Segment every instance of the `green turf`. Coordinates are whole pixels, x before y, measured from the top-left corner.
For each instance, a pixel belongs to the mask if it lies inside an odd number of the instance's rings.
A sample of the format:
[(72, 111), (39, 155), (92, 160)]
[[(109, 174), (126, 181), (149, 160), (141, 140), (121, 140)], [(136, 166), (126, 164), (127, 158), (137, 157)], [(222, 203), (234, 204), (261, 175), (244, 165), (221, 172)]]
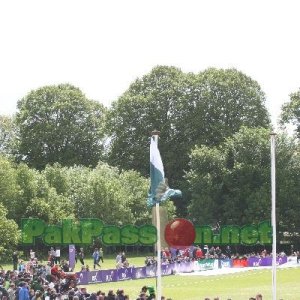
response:
[[(115, 256), (108, 256), (104, 257), (104, 262), (103, 264), (100, 260), (101, 269), (115, 269), (116, 267), (116, 261)], [(130, 265), (133, 266), (144, 266), (145, 261), (145, 257), (144, 256), (140, 257), (134, 257), (128, 256), (127, 259)], [(88, 259), (84, 259), (85, 265), (88, 265), (90, 268), (90, 270), (93, 270), (93, 260), (90, 258), (86, 258)], [(79, 261), (79, 259), (75, 267), (75, 271), (80, 271), (81, 265)]]

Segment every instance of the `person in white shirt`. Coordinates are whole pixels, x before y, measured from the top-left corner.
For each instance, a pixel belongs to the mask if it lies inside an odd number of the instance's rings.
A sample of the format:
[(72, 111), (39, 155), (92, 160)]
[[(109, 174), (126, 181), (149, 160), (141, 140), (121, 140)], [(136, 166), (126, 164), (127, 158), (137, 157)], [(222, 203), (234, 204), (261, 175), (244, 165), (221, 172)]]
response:
[(60, 254), (61, 256), (60, 252), (60, 248), (56, 248), (55, 253), (55, 264), (60, 264)]
[(34, 260), (35, 258), (35, 253), (31, 248), (30, 250), (30, 260)]

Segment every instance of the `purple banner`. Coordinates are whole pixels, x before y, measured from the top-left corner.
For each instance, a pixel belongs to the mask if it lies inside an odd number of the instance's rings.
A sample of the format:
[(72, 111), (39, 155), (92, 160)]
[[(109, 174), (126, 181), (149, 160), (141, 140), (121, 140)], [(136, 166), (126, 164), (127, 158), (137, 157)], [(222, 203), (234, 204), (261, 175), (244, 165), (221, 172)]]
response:
[(69, 245), (69, 265), (72, 271), (73, 269), (74, 271), (75, 265), (75, 260), (76, 250), (75, 245)]
[[(123, 268), (119, 269), (103, 270), (86, 272), (77, 272), (78, 284), (83, 285), (91, 283), (103, 283), (120, 281), (124, 280), (137, 279), (151, 277), (156, 277), (156, 265), (150, 265), (152, 266), (140, 267)], [(229, 268), (234, 267), (234, 261), (230, 259), (220, 259), (219, 261), (211, 259), (212, 260), (203, 260), (192, 262), (186, 262), (184, 261), (170, 264), (166, 264), (161, 266), (162, 274), (164, 276), (171, 275), (178, 272), (183, 273), (205, 270), (215, 268)], [(272, 257), (264, 258), (251, 257), (247, 260), (237, 260), (245, 262), (244, 264), (252, 267), (267, 266), (272, 266)], [(287, 257), (277, 257), (277, 265), (283, 264), (287, 262)], [(209, 266), (206, 266), (208, 262), (210, 262)], [(195, 267), (195, 263), (199, 267), (197, 268)], [(200, 265), (203, 268), (199, 268)]]
[(88, 273), (88, 281), (91, 283), (102, 282), (102, 272), (100, 271), (94, 271), (90, 272), (86, 272)]
[(173, 269), (174, 269), (176, 273), (189, 273), (193, 271), (193, 263), (191, 262), (187, 262), (181, 261), (183, 262), (178, 262), (174, 264)]
[[(272, 257), (259, 258), (257, 257), (251, 257), (249, 258), (248, 259), (248, 266), (251, 267), (269, 266), (272, 266)], [(276, 260), (276, 264), (279, 265), (283, 264), (287, 262), (287, 257), (277, 257)]]
[(76, 273), (78, 281), (78, 284), (81, 285), (87, 285), (89, 282), (89, 273), (91, 272), (79, 272), (77, 273)]
[(122, 269), (118, 269), (117, 272), (118, 279), (119, 281), (132, 279), (132, 269), (134, 268), (120, 268)]
[(162, 276), (171, 275), (173, 274), (174, 268), (174, 264), (165, 264), (167, 265), (162, 265), (161, 268), (161, 272)]
[(156, 275), (156, 264), (154, 265), (146, 266), (146, 277), (155, 277)]
[(101, 274), (101, 280), (102, 280), (101, 282), (105, 283), (110, 282), (114, 282), (118, 281), (118, 274), (116, 269), (112, 269), (108, 270), (99, 271)]
[(132, 279), (136, 279), (145, 278), (146, 276), (146, 267), (139, 267), (137, 268), (132, 268)]

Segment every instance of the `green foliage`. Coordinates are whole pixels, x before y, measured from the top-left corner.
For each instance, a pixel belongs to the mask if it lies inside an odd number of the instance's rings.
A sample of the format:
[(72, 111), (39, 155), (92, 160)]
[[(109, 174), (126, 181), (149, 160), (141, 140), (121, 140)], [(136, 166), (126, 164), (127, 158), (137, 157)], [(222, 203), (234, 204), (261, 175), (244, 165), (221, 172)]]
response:
[[(219, 221), (223, 224), (245, 224), (257, 223), (266, 219), (270, 219), (271, 198), (270, 183), (270, 138), (268, 130), (262, 128), (252, 129), (244, 127), (234, 135), (219, 146), (211, 148), (205, 146), (197, 147), (192, 151), (191, 160), (191, 169), (187, 174), (187, 179), (190, 185), (192, 196), (189, 212), (192, 218), (203, 224), (215, 224)], [(300, 183), (299, 179), (300, 165), (300, 157), (297, 143), (284, 135), (278, 135), (276, 145), (277, 161), (277, 209), (280, 233), (288, 232), (292, 235), (300, 230), (300, 224), (298, 216), (300, 207)]]
[[(198, 145), (202, 144), (210, 146), (219, 144), (239, 130), (242, 126), (251, 127), (261, 127), (268, 128), (270, 124), (269, 116), (265, 106), (265, 96), (258, 83), (246, 75), (234, 69), (219, 69), (211, 68), (194, 75), (190, 75), (190, 82), (192, 96), (188, 104), (190, 106), (189, 125), (188, 133)], [(200, 126), (203, 126), (201, 134), (199, 132)]]
[(187, 174), (187, 178), (190, 185), (190, 189), (192, 193), (192, 200), (189, 206), (189, 210), (193, 220), (200, 224), (211, 224), (219, 220), (221, 213), (219, 206), (222, 198), (222, 177), (225, 173), (225, 158), (222, 152), (216, 148), (210, 148), (206, 146), (201, 146), (194, 149), (191, 156), (191, 169)]
[(14, 118), (9, 117), (0, 115), (0, 155), (4, 155), (10, 157), (14, 157), (12, 156), (16, 154), (17, 148), (17, 127), (16, 129)]
[[(169, 160), (166, 156), (173, 154), (172, 148), (180, 146), (175, 144), (176, 130), (174, 125), (182, 112), (180, 108), (184, 96), (185, 79), (184, 75), (180, 70), (173, 67), (155, 67), (150, 74), (146, 75), (141, 79), (136, 80), (122, 96), (117, 101), (113, 103), (107, 119), (108, 129), (111, 135), (111, 139), (109, 155), (109, 162), (122, 168), (127, 170), (132, 169), (139, 171), (143, 175), (147, 175), (149, 171), (149, 139), (152, 130), (157, 129), (161, 131), (160, 153), (164, 153), (164, 165), (168, 166)], [(167, 151), (163, 151), (170, 145)]]
[(286, 103), (282, 106), (281, 121), (280, 119), (281, 124), (284, 124), (289, 123), (296, 126), (296, 131), (299, 138), (300, 136), (300, 89), (296, 92), (291, 94), (290, 97), (290, 101)]
[[(47, 165), (43, 171), (38, 171), (23, 164), (15, 164), (5, 157), (0, 157), (0, 204), (7, 219), (3, 217), (3, 221), (7, 222), (7, 228), (12, 228), (14, 221), (20, 225), (22, 218), (39, 218), (47, 224), (59, 224), (62, 219), (70, 218), (75, 220), (81, 218), (99, 218), (106, 224), (124, 225), (129, 224), (142, 225), (151, 223), (151, 215), (146, 203), (146, 199), (149, 182), (136, 171), (121, 171), (104, 163), (99, 163), (95, 169), (84, 167), (63, 167), (58, 164)], [(174, 208), (171, 204), (169, 208), (170, 213), (174, 213)], [(6, 231), (2, 234), (6, 239)], [(16, 244), (12, 242), (12, 247)]]
[(119, 179), (123, 189), (126, 195), (128, 207), (133, 217), (135, 225), (142, 225), (146, 223), (151, 223), (150, 221), (151, 217), (149, 209), (146, 205), (146, 199), (147, 193), (149, 186), (149, 181), (142, 177), (138, 172), (130, 170), (132, 171), (122, 171)]
[(102, 220), (107, 224), (142, 224), (148, 221), (150, 217), (146, 205), (146, 198), (148, 185), (148, 181), (140, 176), (139, 174), (133, 171), (126, 171), (119, 173), (118, 169), (111, 167), (101, 162), (96, 168), (92, 170), (82, 167), (70, 168), (68, 176), (71, 188), (68, 195), (76, 207), (76, 217), (81, 218), (95, 217)]
[[(11, 207), (11, 210), (14, 210), (15, 206), (16, 200), (20, 192), (20, 189), (18, 185), (16, 180), (17, 178), (16, 169), (15, 171), (14, 165), (10, 160), (1, 156), (0, 157), (0, 203), (4, 205), (7, 208)], [(11, 215), (9, 212), (9, 216), (11, 217)]]
[(67, 195), (70, 188), (71, 188), (68, 176), (69, 176), (68, 170), (67, 168), (63, 168), (60, 164), (56, 163), (53, 166), (47, 165), (43, 172), (42, 172), (49, 186), (55, 188), (55, 189), (57, 193), (63, 195)]
[(38, 217), (50, 223), (56, 223), (63, 218), (74, 216), (74, 205), (68, 198), (58, 194), (55, 188), (51, 187), (44, 176), (44, 174), (30, 168), (24, 164), (15, 165), (5, 158), (0, 158), (0, 202), (7, 208), (7, 218), (14, 219), (19, 225), (23, 217)]
[[(217, 145), (239, 130), (240, 126), (259, 127), (269, 127), (269, 117), (264, 105), (265, 97), (257, 82), (240, 72), (234, 69), (225, 70), (209, 69), (198, 74), (184, 73), (175, 67), (157, 66), (150, 73), (132, 83), (129, 88), (112, 106), (107, 119), (107, 126), (111, 139), (108, 155), (108, 162), (125, 170), (133, 169), (138, 171), (145, 176), (149, 176), (148, 157), (149, 137), (153, 129), (161, 130), (159, 145), (167, 177), (171, 188), (178, 188), (184, 191), (184, 198), (188, 197), (186, 182), (183, 179), (184, 172), (188, 171), (189, 153), (194, 146), (203, 144), (208, 146)], [(180, 211), (184, 212), (187, 204), (184, 200), (180, 207)]]
[(23, 163), (20, 164), (15, 167), (16, 177), (16, 183), (18, 187), (19, 191), (18, 195), (9, 207), (9, 216), (15, 220), (20, 224), (21, 219), (26, 216), (25, 214), (31, 202), (34, 198), (38, 197), (38, 185), (40, 176), (39, 172), (34, 169), (29, 168), (28, 166)]
[(19, 131), (19, 152), (20, 158), (27, 162), (29, 165), (42, 170), (48, 164), (53, 164), (57, 162), (62, 165), (69, 166), (76, 164), (80, 164), (88, 166), (95, 166), (101, 157), (103, 149), (102, 141), (104, 136), (103, 129), (103, 123), (105, 110), (102, 105), (94, 101), (88, 100), (82, 92), (77, 88), (68, 84), (63, 84), (55, 86), (46, 86), (31, 92), (25, 97), (18, 102), (19, 111), (16, 117), (16, 121)]
[(14, 249), (17, 245), (19, 241), (20, 237), (20, 232), (19, 232), (17, 224), (12, 220), (7, 219), (6, 214), (7, 216), (7, 211), (5, 207), (1, 202), (0, 204), (0, 255), (5, 254), (7, 254), (7, 250), (10, 249)]

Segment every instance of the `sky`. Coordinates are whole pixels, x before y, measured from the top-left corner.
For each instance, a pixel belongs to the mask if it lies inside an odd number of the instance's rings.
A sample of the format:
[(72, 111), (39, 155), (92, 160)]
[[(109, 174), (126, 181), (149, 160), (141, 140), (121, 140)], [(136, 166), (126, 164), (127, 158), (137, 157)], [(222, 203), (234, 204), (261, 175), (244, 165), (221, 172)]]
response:
[(277, 1), (261, 0), (151, 0), (25, 0), (0, 1), (0, 115), (13, 115), (17, 110), (17, 101), (33, 90), (43, 86), (62, 83), (70, 83), (80, 88), (88, 98), (99, 101), (107, 107), (120, 96), (134, 80), (150, 72), (152, 68), (158, 65), (176, 66), (185, 72), (198, 73), (210, 67), (223, 68), (236, 68), (258, 82), (266, 95), (266, 106), (275, 125), (283, 103), (289, 101), (289, 94), (300, 89), (300, 17), (300, 1), (296, 0)]

